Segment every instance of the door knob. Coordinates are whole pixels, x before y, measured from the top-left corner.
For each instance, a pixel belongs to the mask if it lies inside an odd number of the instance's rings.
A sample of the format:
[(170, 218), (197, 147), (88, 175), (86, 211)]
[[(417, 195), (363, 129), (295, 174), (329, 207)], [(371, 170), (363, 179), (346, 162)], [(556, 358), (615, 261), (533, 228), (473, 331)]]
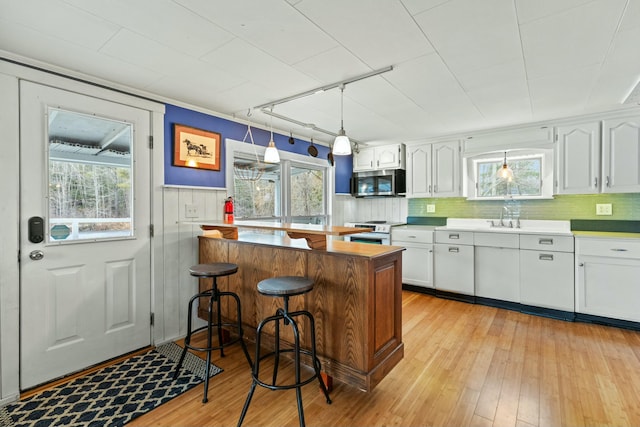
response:
[(33, 250), (29, 255), (30, 259), (34, 260), (35, 261), (40, 260), (44, 258), (44, 254), (42, 250)]

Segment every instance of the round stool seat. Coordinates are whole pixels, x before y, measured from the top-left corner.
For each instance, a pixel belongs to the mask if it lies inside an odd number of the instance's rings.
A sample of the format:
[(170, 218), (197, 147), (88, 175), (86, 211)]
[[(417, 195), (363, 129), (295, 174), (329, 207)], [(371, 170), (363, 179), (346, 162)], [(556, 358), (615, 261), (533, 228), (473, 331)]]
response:
[(314, 282), (306, 277), (296, 276), (282, 276), (270, 278), (260, 281), (257, 285), (257, 289), (261, 294), (271, 296), (290, 296), (302, 294), (312, 290), (314, 286)]
[(238, 271), (238, 265), (231, 263), (210, 263), (208, 264), (201, 264), (193, 265), (189, 269), (191, 276), (204, 277), (223, 276), (232, 274)]

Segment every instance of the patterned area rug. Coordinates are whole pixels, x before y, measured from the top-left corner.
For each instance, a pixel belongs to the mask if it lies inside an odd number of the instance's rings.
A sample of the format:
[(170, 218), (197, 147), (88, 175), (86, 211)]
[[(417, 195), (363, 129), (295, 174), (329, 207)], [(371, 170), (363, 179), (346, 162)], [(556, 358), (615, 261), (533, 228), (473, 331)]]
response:
[[(29, 398), (0, 408), (0, 427), (89, 426), (120, 426), (168, 401), (200, 383), (204, 380), (206, 362), (188, 351), (179, 376), (175, 381), (172, 377), (182, 348), (174, 343), (168, 343), (149, 352), (105, 368)], [(216, 366), (211, 364), (210, 377), (223, 371)]]

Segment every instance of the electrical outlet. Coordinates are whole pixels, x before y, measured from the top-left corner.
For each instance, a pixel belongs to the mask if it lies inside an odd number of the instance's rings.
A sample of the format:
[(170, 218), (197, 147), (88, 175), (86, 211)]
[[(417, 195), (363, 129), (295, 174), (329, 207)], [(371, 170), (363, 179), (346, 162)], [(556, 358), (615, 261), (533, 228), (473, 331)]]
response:
[(185, 207), (185, 217), (188, 218), (197, 218), (199, 215), (198, 210), (198, 206), (195, 204), (186, 204)]
[(612, 215), (612, 204), (608, 203), (610, 204), (596, 204), (596, 215)]
[(436, 209), (436, 208), (435, 204), (427, 204), (427, 210), (426, 208), (427, 213), (435, 213)]

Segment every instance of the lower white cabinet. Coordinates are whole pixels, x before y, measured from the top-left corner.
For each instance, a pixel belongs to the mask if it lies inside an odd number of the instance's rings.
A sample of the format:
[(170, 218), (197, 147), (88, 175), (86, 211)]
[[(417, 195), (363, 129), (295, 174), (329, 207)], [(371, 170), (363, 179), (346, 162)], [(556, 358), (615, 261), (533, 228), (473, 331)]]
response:
[(433, 227), (427, 226), (418, 226), (406, 225), (393, 227), (391, 233), (391, 244), (397, 246), (401, 246), (405, 247), (402, 257), (402, 283), (428, 288), (433, 288)]
[(527, 305), (574, 312), (574, 236), (544, 235), (521, 235), (520, 246), (520, 302)]
[(520, 302), (527, 305), (574, 312), (574, 253), (530, 250), (520, 250)]
[(434, 289), (468, 295), (474, 295), (474, 257), (473, 232), (460, 232), (436, 231), (436, 235), (434, 249)]
[(400, 243), (406, 248), (403, 253), (402, 272), (402, 283), (429, 288), (433, 288), (433, 244)]
[(640, 322), (640, 310), (638, 304), (640, 300), (640, 239), (635, 238), (627, 239), (607, 239), (584, 237), (576, 237), (576, 312), (630, 321)]
[(519, 257), (519, 235), (511, 233), (474, 233), (475, 253), (475, 296), (519, 303), (520, 297), (520, 287), (519, 282), (520, 278)]

